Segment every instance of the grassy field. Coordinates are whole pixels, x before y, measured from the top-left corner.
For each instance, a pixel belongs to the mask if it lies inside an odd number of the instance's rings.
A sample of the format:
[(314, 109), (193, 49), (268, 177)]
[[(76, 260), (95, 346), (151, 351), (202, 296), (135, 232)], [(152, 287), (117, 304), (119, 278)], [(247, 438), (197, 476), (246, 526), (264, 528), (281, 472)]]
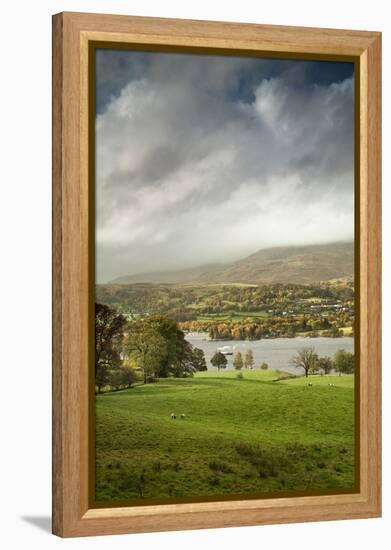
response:
[[(192, 379), (165, 379), (156, 384), (139, 385), (129, 390), (97, 396), (96, 441), (96, 497), (98, 501), (178, 497), (192, 497), (261, 492), (335, 488), (350, 488), (354, 482), (354, 401), (353, 376), (317, 376), (276, 381), (282, 374), (275, 371), (243, 371), (243, 379), (236, 378), (236, 371), (199, 373)], [(171, 419), (171, 413), (176, 413), (177, 419)]]

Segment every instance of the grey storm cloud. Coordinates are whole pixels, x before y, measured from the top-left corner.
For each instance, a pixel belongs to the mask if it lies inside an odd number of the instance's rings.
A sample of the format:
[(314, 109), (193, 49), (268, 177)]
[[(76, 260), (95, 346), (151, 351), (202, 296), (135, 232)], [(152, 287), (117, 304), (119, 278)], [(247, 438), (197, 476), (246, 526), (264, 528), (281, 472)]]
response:
[(354, 223), (354, 87), (352, 69), (342, 71), (337, 62), (324, 65), (312, 62), (148, 53), (106, 51), (97, 58), (97, 84), (98, 110), (96, 120), (96, 234), (97, 280), (101, 282), (123, 275), (149, 271), (161, 271), (234, 260), (268, 246), (353, 239)]

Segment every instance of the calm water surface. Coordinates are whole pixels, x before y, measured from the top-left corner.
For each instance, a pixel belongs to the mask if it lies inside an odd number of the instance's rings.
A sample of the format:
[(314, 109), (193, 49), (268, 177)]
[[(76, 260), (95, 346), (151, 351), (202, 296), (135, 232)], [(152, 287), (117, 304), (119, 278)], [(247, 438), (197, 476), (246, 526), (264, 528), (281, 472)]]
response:
[[(298, 369), (290, 364), (290, 360), (300, 348), (305, 347), (313, 346), (318, 355), (323, 356), (333, 356), (338, 349), (343, 349), (350, 352), (354, 352), (354, 337), (329, 338), (325, 337), (311, 338), (302, 337), (266, 339), (254, 341), (244, 341), (226, 340), (222, 341), (208, 340), (208, 333), (190, 333), (185, 337), (191, 344), (203, 350), (207, 362), (208, 370), (215, 370), (210, 363), (210, 359), (217, 350), (225, 346), (229, 346), (234, 353), (238, 351), (243, 352), (252, 348), (255, 363), (253, 368), (258, 368), (262, 362), (268, 363), (269, 368), (297, 374), (303, 372), (303, 369)], [(229, 354), (227, 369), (233, 369), (233, 356)]]

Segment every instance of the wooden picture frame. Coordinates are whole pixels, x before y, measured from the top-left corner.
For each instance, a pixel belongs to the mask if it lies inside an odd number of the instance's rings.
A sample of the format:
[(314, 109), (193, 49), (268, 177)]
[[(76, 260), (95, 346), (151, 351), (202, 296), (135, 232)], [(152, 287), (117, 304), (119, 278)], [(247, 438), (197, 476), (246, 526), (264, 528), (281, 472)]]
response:
[[(63, 537), (253, 525), (311, 521), (378, 517), (381, 513), (381, 375), (380, 371), (381, 353), (381, 255), (380, 251), (381, 137), (381, 34), (376, 32), (288, 27), (73, 13), (62, 13), (53, 16), (53, 533)], [(89, 281), (94, 258), (89, 244), (93, 234), (93, 221), (89, 205), (93, 198), (88, 158), (92, 153), (88, 102), (89, 46), (93, 42), (127, 43), (139, 48), (194, 51), (208, 51), (317, 59), (345, 59), (356, 63), (356, 97), (359, 103), (356, 109), (356, 153), (355, 164), (359, 193), (356, 208), (356, 230), (359, 235), (359, 248), (356, 252), (359, 311), (358, 349), (360, 358), (360, 373), (356, 393), (359, 405), (359, 486), (354, 493), (257, 499), (123, 507), (95, 508), (90, 505), (91, 482), (89, 460), (91, 410), (89, 364), (91, 357), (91, 301), (89, 297)]]

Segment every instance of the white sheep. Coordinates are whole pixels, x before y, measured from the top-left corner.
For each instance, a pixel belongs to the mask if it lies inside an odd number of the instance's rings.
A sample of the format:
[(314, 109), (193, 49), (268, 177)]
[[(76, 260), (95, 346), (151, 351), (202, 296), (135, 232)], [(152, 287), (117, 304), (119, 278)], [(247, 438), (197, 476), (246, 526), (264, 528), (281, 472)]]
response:
[(175, 413), (171, 413), (170, 417), (171, 415), (171, 419), (176, 419), (176, 414)]

